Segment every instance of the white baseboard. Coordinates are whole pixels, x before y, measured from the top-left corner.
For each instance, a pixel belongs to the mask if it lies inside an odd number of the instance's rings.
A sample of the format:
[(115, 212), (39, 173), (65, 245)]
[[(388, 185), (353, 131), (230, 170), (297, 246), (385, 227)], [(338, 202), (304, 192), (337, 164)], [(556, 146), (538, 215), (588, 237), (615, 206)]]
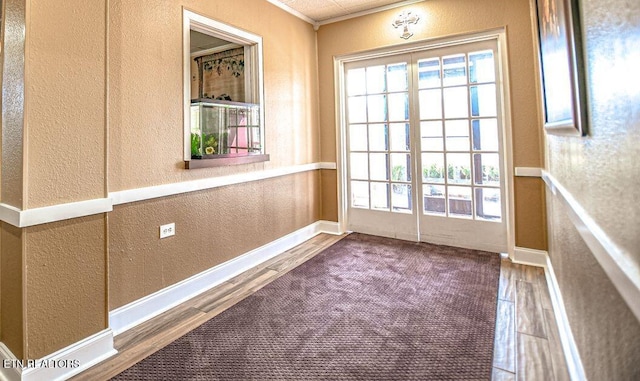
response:
[(16, 358), (10, 350), (6, 346), (4, 343), (0, 342), (0, 361), (2, 361), (2, 364), (0, 364), (0, 380), (5, 381), (21, 381), (21, 376), (22, 370), (17, 366), (13, 366), (12, 361), (16, 360)]
[(106, 329), (58, 351), (40, 359), (22, 361), (17, 359), (5, 345), (0, 342), (0, 354), (2, 363), (0, 367), (0, 379), (8, 381), (48, 381), (65, 380), (83, 371), (117, 353), (113, 345), (113, 333), (110, 329)]
[(559, 335), (563, 351), (568, 368), (571, 380), (586, 380), (584, 370), (572, 333), (557, 280), (547, 251), (519, 247), (515, 247), (513, 253), (511, 260), (514, 263), (539, 267), (543, 267), (545, 271), (545, 276), (552, 304), (554, 316), (558, 325)]
[(338, 222), (318, 221), (272, 242), (175, 284), (121, 307), (109, 312), (109, 326), (113, 331), (117, 335), (174, 307), (253, 267), (278, 255), (298, 245), (320, 233), (324, 232), (332, 234), (339, 234)]
[(547, 251), (540, 250), (520, 247), (515, 247), (513, 253), (511, 260), (514, 263), (533, 266), (538, 267), (543, 267), (547, 266), (547, 261), (548, 255)]
[(549, 290), (555, 318), (558, 326), (560, 340), (563, 348), (563, 352), (566, 360), (571, 381), (572, 380), (586, 380), (585, 373), (570, 326), (557, 280), (549, 257), (547, 255), (545, 269), (545, 276)]

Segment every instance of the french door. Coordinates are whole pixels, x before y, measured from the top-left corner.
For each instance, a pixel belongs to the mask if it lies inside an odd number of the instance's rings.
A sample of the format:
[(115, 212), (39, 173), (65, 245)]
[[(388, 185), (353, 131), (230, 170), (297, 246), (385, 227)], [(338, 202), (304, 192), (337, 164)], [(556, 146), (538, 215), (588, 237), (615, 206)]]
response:
[(505, 213), (505, 189), (499, 70), (496, 63), (498, 45), (494, 39), (371, 59), (351, 61), (344, 65), (346, 116), (346, 187), (348, 198), (347, 229), (371, 234), (502, 252), (507, 252), (507, 225)]

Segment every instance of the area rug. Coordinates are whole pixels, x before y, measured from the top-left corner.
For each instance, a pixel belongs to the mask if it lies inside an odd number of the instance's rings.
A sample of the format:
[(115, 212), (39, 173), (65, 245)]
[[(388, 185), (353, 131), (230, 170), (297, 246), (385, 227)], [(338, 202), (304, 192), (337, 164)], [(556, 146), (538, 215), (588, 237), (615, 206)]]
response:
[(115, 380), (491, 380), (491, 373), (500, 261), (499, 254), (384, 238), (354, 233), (349, 235), (313, 258), (144, 360), (116, 376)]

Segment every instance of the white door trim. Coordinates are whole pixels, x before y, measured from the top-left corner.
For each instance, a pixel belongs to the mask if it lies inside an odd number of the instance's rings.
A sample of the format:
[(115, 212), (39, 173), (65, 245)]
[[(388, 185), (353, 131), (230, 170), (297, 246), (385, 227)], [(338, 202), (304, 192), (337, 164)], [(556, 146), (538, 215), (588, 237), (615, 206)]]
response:
[(512, 134), (507, 45), (506, 32), (505, 28), (499, 28), (470, 34), (458, 35), (422, 40), (415, 42), (359, 52), (356, 52), (334, 57), (334, 93), (335, 107), (337, 182), (338, 192), (338, 224), (342, 230), (346, 231), (347, 222), (348, 196), (346, 192), (347, 171), (346, 150), (346, 132), (347, 128), (343, 116), (345, 111), (344, 86), (344, 64), (353, 61), (407, 53), (428, 49), (434, 49), (477, 41), (490, 40), (496, 40), (498, 48), (498, 57), (496, 57), (500, 75), (498, 87), (502, 97), (502, 115), (504, 167), (506, 201), (504, 215), (506, 219), (508, 255), (513, 256), (515, 244), (514, 187)]

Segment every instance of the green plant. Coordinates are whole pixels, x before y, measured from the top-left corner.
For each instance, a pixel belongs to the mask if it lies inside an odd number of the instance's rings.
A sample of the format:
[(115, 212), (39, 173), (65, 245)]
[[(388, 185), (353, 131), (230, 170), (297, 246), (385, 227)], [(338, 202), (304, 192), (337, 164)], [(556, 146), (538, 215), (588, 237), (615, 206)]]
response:
[(196, 133), (191, 133), (191, 154), (192, 158), (195, 158), (203, 156), (202, 155), (201, 147), (200, 143), (201, 139), (200, 140), (200, 135)]
[(427, 179), (441, 179), (444, 177), (442, 168), (437, 166), (436, 164), (430, 164), (432, 165), (428, 168), (423, 168), (423, 177)]
[[(466, 180), (470, 179), (470, 167), (454, 166), (450, 164), (448, 166), (448, 178), (452, 180)], [(455, 176), (457, 173), (458, 177)]]
[(203, 143), (202, 145), (205, 149), (205, 153), (210, 155), (213, 154), (217, 154), (216, 150), (218, 146), (218, 143), (217, 134), (207, 134), (203, 135)]
[(406, 179), (405, 171), (405, 167), (401, 165), (397, 165), (392, 168), (392, 180), (395, 181), (405, 181)]

